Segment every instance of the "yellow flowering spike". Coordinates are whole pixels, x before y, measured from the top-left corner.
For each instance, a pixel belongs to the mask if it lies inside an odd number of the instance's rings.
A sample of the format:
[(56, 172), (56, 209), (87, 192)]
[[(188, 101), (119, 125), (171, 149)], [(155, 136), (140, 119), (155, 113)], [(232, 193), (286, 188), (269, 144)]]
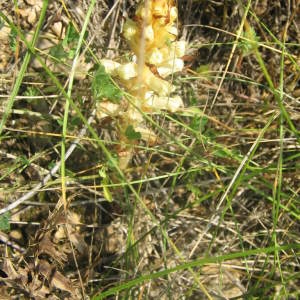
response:
[(134, 145), (138, 143), (138, 139), (134, 141), (126, 134), (125, 129), (130, 126), (140, 134), (140, 138), (148, 143), (153, 144), (157, 142), (157, 137), (154, 132), (144, 126), (144, 122), (143, 113), (153, 113), (165, 110), (172, 112), (176, 112), (183, 107), (183, 102), (180, 96), (176, 95), (171, 95), (175, 90), (175, 86), (163, 78), (182, 70), (185, 64), (181, 58), (185, 55), (186, 45), (186, 41), (176, 41), (178, 34), (178, 30), (176, 24), (178, 13), (173, 0), (144, 0), (138, 7), (134, 17), (125, 21), (122, 34), (127, 41), (134, 55), (131, 62), (119, 63), (109, 60), (101, 60), (102, 65), (105, 67), (106, 72), (117, 78), (126, 92), (133, 96), (130, 101), (123, 100), (126, 105), (103, 103), (98, 105), (98, 116), (102, 118), (109, 115), (119, 115), (119, 129), (120, 147), (118, 148), (119, 160), (119, 167), (124, 170), (130, 161), (133, 154)]

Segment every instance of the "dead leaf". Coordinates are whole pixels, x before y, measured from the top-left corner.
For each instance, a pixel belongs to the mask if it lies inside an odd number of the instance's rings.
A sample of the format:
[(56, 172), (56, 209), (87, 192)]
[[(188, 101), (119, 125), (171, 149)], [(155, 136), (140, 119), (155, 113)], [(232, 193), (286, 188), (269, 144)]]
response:
[(84, 239), (78, 231), (80, 230), (80, 227), (75, 225), (81, 224), (80, 220), (80, 216), (76, 213), (71, 211), (69, 211), (67, 215), (67, 220), (63, 219), (60, 220), (62, 225), (58, 226), (58, 230), (55, 233), (53, 239), (54, 242), (57, 243), (68, 238), (69, 238), (71, 242), (74, 246), (79, 252), (80, 254), (84, 254), (87, 253), (87, 249), (88, 247)]
[(31, 296), (38, 300), (41, 299), (41, 300), (46, 298), (50, 293), (50, 289), (40, 280), (38, 275), (39, 274), (35, 275), (32, 281), (28, 286), (28, 291), (30, 292)]
[(86, 243), (81, 235), (77, 233), (72, 233), (71, 232), (70, 237), (71, 242), (74, 246), (79, 252), (81, 254), (87, 254), (87, 251), (88, 247)]
[(15, 280), (15, 279), (19, 278), (19, 274), (18, 273), (14, 267), (10, 259), (8, 258), (7, 257), (4, 261), (3, 268), (3, 270), (6, 274), (9, 279), (11, 279)]
[(65, 291), (66, 291), (73, 295), (74, 289), (71, 282), (68, 278), (64, 276), (57, 270), (55, 266), (54, 267), (49, 264), (46, 260), (40, 260), (39, 263), (38, 267), (38, 271), (46, 278), (48, 282), (50, 287), (59, 289)]
[(53, 242), (49, 239), (48, 234), (40, 241), (39, 246), (38, 255), (42, 254), (47, 254), (51, 257), (61, 265), (65, 262), (67, 261), (67, 255), (64, 253), (58, 250)]

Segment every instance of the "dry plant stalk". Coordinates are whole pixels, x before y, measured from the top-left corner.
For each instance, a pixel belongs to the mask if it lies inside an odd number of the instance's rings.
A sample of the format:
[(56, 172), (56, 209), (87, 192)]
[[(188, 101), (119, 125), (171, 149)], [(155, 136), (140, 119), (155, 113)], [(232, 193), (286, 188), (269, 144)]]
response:
[(142, 113), (151, 113), (163, 110), (167, 110), (171, 112), (175, 112), (183, 106), (183, 102), (180, 96), (176, 95), (171, 95), (175, 90), (175, 86), (165, 79), (167, 77), (183, 69), (184, 65), (182, 58), (185, 53), (186, 45), (186, 41), (177, 41), (178, 30), (176, 25), (177, 15), (177, 9), (174, 5), (173, 1), (167, 0), (147, 0), (138, 6), (134, 18), (126, 20), (123, 30), (123, 35), (128, 42), (134, 54), (131, 62), (122, 63), (102, 58), (101, 63), (104, 67), (107, 73), (114, 77), (118, 78), (125, 90), (133, 97), (126, 106), (126, 109), (120, 110), (120, 105), (106, 101), (102, 102), (98, 105), (98, 116), (101, 118), (111, 114), (118, 114), (120, 118), (120, 134), (119, 165), (121, 169), (125, 169), (131, 159), (134, 147), (134, 142), (126, 136), (125, 132), (128, 126), (132, 126), (137, 133), (138, 131), (140, 138), (151, 144), (155, 143), (157, 137), (150, 129), (145, 127), (143, 119)]

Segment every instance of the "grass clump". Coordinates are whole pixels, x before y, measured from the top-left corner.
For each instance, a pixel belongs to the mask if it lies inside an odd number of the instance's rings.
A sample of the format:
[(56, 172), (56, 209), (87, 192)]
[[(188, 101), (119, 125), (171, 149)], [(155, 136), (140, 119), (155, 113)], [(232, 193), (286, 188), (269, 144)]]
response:
[(0, 207), (1, 294), (10, 297), (41, 299), (56, 298), (82, 299), (88, 296), (94, 299), (225, 299), (252, 298), (295, 299), (299, 298), (299, 154), (299, 36), (297, 6), (277, 1), (272, 5), (267, 2), (180, 2), (150, 0), (143, 3), (84, 1), (75, 4), (71, 1), (37, 1), (1, 4), (0, 40), (4, 46), (0, 49), (1, 134)]

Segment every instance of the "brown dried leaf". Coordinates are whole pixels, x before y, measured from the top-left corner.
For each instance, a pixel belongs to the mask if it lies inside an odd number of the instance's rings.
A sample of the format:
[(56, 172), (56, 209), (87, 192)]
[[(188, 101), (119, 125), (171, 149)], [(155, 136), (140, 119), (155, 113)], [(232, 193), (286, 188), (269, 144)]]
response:
[(1, 286), (0, 289), (0, 300), (11, 300), (11, 296), (9, 296), (7, 288), (5, 286)]
[(25, 2), (30, 5), (33, 6), (37, 6), (37, 8), (41, 8), (42, 6), (42, 1), (40, 0), (26, 0)]
[(55, 288), (66, 291), (73, 295), (74, 291), (74, 289), (70, 280), (66, 277), (61, 274), (56, 268), (51, 266), (46, 260), (41, 260), (39, 263), (38, 269), (41, 274), (46, 278), (49, 283), (50, 287)]
[(27, 284), (28, 280), (28, 273), (31, 271), (27, 268), (21, 268), (23, 267), (16, 268), (13, 264), (9, 257), (8, 256), (8, 252), (7, 254), (3, 264), (3, 270), (7, 275), (9, 280), (11, 280), (16, 284), (21, 287), (25, 286)]
[(39, 245), (38, 255), (44, 253), (44, 254), (48, 254), (50, 256), (60, 264), (64, 264), (62, 263), (67, 261), (67, 255), (61, 251), (57, 250), (56, 246), (53, 243), (49, 238), (47, 234), (40, 242)]
[(50, 285), (61, 290), (63, 290), (68, 292), (71, 294), (75, 293), (74, 292), (74, 289), (70, 280), (62, 275), (59, 271), (56, 270), (53, 275), (52, 280), (50, 283)]
[(50, 294), (50, 291), (48, 287), (39, 279), (37, 275), (36, 274), (31, 282), (28, 287), (28, 291), (30, 292), (31, 296), (38, 300), (41, 299), (41, 300), (46, 298), (46, 296)]
[(80, 234), (76, 233), (72, 233), (71, 232), (70, 237), (71, 242), (79, 252), (80, 254), (84, 254), (87, 253), (88, 246), (87, 245), (83, 238)]
[[(69, 238), (71, 242), (80, 253), (81, 254), (87, 253), (87, 247), (88, 247), (84, 239), (78, 231), (80, 227), (75, 225), (81, 224), (80, 220), (80, 216), (77, 213), (69, 211), (67, 215), (67, 219), (66, 221), (64, 217), (60, 219), (56, 222), (63, 225), (58, 226), (58, 230), (55, 232), (53, 240), (56, 244), (57, 243), (68, 238)], [(66, 227), (67, 225), (67, 231), (66, 229), (65, 225)]]
[(203, 276), (206, 278), (203, 280), (209, 282), (209, 284), (213, 283), (212, 288), (217, 292), (224, 297), (228, 298), (239, 297), (245, 292), (245, 289), (240, 281), (241, 275), (239, 271), (233, 266), (239, 265), (239, 262), (233, 260), (219, 265), (217, 264), (212, 264), (204, 266), (201, 271)]
[(12, 280), (19, 278), (19, 274), (18, 273), (14, 267), (10, 259), (8, 258), (7, 257), (4, 261), (3, 268), (3, 270), (7, 275), (9, 279), (14, 279)]
[(82, 224), (80, 220), (80, 215), (72, 211), (68, 211), (68, 223), (73, 225), (77, 225)]

